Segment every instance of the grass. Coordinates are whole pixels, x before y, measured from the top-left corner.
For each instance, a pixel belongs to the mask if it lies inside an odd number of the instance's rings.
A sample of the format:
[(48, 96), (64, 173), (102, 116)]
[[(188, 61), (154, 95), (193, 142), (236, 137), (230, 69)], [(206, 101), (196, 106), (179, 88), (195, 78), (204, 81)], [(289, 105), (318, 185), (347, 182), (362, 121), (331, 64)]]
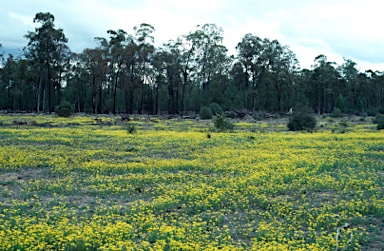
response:
[[(383, 160), (384, 134), (367, 121), (349, 118), (347, 128), (339, 128), (337, 119), (321, 119), (318, 131), (311, 133), (288, 133), (284, 119), (261, 121), (237, 121), (234, 132), (218, 133), (211, 131), (211, 121), (153, 119), (146, 117), (135, 117), (128, 123), (136, 128), (134, 133), (127, 132), (127, 124), (116, 117), (106, 116), (95, 122), (95, 117), (77, 116), (67, 119), (50, 116), (7, 115), (0, 118), (4, 125), (0, 127), (0, 223), (0, 250), (242, 250), (361, 250), (383, 250), (384, 219)], [(14, 121), (36, 121), (38, 125), (13, 126)], [(38, 126), (49, 121), (52, 127)], [(341, 229), (347, 222), (350, 227)]]

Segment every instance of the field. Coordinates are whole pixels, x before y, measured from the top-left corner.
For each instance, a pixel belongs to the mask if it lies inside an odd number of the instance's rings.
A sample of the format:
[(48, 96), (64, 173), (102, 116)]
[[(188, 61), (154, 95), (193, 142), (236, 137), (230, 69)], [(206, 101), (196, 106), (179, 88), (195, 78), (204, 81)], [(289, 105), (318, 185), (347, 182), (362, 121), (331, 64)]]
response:
[(0, 250), (313, 250), (384, 250), (384, 131), (377, 131), (369, 119), (360, 120), (350, 117), (348, 121), (323, 117), (316, 132), (287, 132), (284, 119), (257, 121), (238, 121), (233, 132), (215, 132), (210, 121), (184, 120), (179, 119), (163, 120), (157, 118), (137, 117), (129, 122), (118, 121), (120, 117), (97, 117), (78, 116), (66, 119), (49, 116), (15, 115), (1, 115), (0, 138)]

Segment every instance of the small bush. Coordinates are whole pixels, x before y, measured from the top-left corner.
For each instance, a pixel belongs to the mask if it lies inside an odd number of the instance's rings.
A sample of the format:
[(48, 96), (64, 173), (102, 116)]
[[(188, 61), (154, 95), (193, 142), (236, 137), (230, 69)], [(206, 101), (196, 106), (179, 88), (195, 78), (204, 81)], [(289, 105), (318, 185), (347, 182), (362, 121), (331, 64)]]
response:
[(290, 131), (301, 131), (303, 130), (312, 131), (315, 129), (316, 125), (316, 120), (309, 112), (305, 111), (300, 111), (291, 115), (288, 122), (287, 126)]
[(348, 123), (346, 119), (341, 119), (339, 123), (340, 126), (344, 127), (348, 127)]
[(220, 114), (224, 113), (223, 112), (223, 111), (220, 105), (216, 103), (211, 103), (209, 106), (209, 108), (214, 116)]
[(55, 112), (58, 116), (63, 117), (70, 117), (72, 114), (73, 109), (72, 105), (68, 102), (66, 101), (64, 101), (60, 103), (61, 104), (55, 107)]
[(234, 125), (230, 122), (230, 120), (222, 115), (217, 115), (213, 117), (213, 122), (216, 130), (221, 131), (230, 131), (234, 129)]
[(33, 126), (38, 126), (39, 125), (37, 121), (33, 120), (31, 122), (30, 120), (30, 125)]
[(360, 119), (359, 117), (359, 122), (366, 122), (366, 118), (365, 117), (361, 117)]
[(377, 123), (377, 130), (383, 130), (384, 128), (384, 115), (377, 115), (375, 119), (375, 123)]
[(258, 115), (254, 115), (253, 118), (255, 121), (261, 121), (262, 119), (262, 117)]
[(377, 116), (376, 115), (377, 113), (378, 115), (379, 111), (380, 110), (374, 109), (368, 109), (367, 111), (367, 115), (371, 117)]
[(339, 118), (343, 117), (343, 115), (340, 109), (336, 107), (335, 107), (330, 115), (331, 117), (335, 118)]
[(125, 127), (126, 131), (130, 134), (134, 134), (137, 130), (135, 125), (133, 124), (129, 124), (125, 125)]
[(200, 112), (199, 115), (201, 119), (212, 119), (212, 112), (207, 106), (203, 106), (200, 108)]
[(233, 111), (229, 111), (225, 113), (225, 116), (228, 118), (232, 118), (232, 119), (236, 118), (236, 113)]
[(27, 125), (27, 122), (25, 121), (14, 121), (11, 123), (15, 126), (20, 126)]

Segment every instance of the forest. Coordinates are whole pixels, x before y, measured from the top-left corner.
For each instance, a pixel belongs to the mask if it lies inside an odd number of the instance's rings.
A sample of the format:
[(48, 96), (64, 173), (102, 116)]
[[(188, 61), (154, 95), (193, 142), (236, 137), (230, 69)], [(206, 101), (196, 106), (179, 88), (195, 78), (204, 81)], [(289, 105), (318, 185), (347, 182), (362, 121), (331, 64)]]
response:
[(107, 37), (95, 37), (95, 48), (85, 48), (82, 53), (73, 53), (68, 45), (68, 41), (63, 29), (55, 27), (54, 14), (41, 12), (36, 14), (33, 20), (39, 27), (25, 35), (27, 43), (23, 50), (22, 56), (0, 55), (1, 62), (0, 73), (0, 110), (11, 112), (25, 112), (50, 113), (54, 111), (56, 106), (65, 101), (73, 105), (73, 112), (89, 113), (168, 114), (198, 113), (202, 107), (218, 106), (225, 111), (238, 110), (242, 109), (251, 111), (286, 112), (295, 107), (307, 107), (317, 114), (330, 113), (336, 108), (345, 113), (355, 113), (371, 115), (384, 111), (384, 72), (368, 70), (361, 73), (357, 68), (357, 64), (348, 58), (340, 65), (329, 61), (325, 55), (320, 55), (315, 58), (311, 69), (301, 69), (294, 52), (286, 45), (282, 45), (279, 41), (262, 38), (252, 34), (245, 34), (236, 46), (236, 55), (229, 55), (228, 50), (223, 44), (223, 29), (213, 23), (197, 26), (195, 30), (171, 40), (159, 47), (155, 46), (153, 34), (155, 29), (152, 25), (144, 23), (134, 28), (131, 33), (121, 30), (107, 30)]

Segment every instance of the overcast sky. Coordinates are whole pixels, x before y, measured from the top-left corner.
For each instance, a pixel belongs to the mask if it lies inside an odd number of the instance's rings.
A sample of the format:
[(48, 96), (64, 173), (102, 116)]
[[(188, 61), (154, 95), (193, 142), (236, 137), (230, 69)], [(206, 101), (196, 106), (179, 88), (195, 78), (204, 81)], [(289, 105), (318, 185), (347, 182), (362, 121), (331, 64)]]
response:
[(224, 44), (231, 54), (236, 54), (235, 47), (244, 35), (249, 33), (262, 38), (277, 39), (282, 45), (288, 45), (296, 55), (302, 68), (310, 68), (316, 56), (323, 54), (327, 56), (328, 60), (341, 64), (344, 58), (354, 60), (361, 71), (370, 69), (384, 71), (384, 34), (382, 26), (384, 22), (384, 2), (377, 0), (245, 0), (194, 0), (190, 1), (174, 0), (15, 0), (0, 0), (0, 43), (5, 51), (16, 53), (28, 43), (23, 36), (29, 31), (33, 31), (38, 26), (32, 22), (36, 12), (49, 12), (54, 15), (56, 28), (62, 28), (69, 41), (70, 49), (76, 52), (80, 52), (85, 48), (95, 47), (94, 37), (108, 37), (107, 30), (123, 29), (129, 33), (133, 33), (133, 27), (145, 23), (151, 24), (157, 30), (154, 34), (156, 46), (160, 46), (165, 42), (195, 30), (196, 25), (203, 25), (207, 23), (213, 23), (223, 28), (224, 32)]

